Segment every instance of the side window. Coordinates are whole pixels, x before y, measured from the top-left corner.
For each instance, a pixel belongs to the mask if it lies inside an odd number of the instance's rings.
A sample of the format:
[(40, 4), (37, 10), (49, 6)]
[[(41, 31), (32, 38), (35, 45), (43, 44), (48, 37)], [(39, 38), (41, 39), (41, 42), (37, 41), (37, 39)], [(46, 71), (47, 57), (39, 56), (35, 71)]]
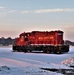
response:
[(26, 35), (24, 40), (27, 41), (28, 41), (28, 37)]

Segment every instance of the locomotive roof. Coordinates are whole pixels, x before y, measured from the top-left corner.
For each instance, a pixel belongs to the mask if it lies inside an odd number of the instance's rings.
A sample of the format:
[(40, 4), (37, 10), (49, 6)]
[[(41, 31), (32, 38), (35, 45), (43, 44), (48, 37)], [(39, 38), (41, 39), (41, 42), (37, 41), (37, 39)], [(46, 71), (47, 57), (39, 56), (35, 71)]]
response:
[(38, 31), (26, 32), (21, 33), (20, 36), (27, 34), (34, 33), (34, 34), (37, 33), (62, 33), (64, 32), (60, 30), (57, 30), (53, 31)]
[(60, 30), (57, 30), (53, 31), (32, 31), (32, 33), (41, 32), (58, 32), (62, 33), (64, 32)]

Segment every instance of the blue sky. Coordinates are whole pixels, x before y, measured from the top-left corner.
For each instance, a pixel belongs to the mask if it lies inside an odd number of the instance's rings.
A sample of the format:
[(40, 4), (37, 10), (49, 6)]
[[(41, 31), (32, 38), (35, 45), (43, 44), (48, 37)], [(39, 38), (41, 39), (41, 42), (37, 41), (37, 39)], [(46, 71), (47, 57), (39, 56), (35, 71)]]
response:
[(16, 37), (21, 33), (25, 31), (27, 32), (32, 31), (38, 31), (36, 30), (43, 31), (59, 30), (63, 30), (64, 32), (64, 39), (66, 40), (70, 40), (74, 41), (74, 34), (73, 36), (74, 32), (74, 0), (0, 0), (0, 37), (4, 36), (5, 37), (9, 37), (9, 36), (14, 38), (15, 37)]

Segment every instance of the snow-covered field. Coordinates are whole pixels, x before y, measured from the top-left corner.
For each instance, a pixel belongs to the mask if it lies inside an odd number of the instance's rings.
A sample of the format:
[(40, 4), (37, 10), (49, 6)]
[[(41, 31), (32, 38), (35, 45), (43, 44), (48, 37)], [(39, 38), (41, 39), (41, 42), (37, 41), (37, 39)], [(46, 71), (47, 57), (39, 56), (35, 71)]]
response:
[(64, 75), (61, 73), (53, 72), (45, 70), (39, 69), (42, 68), (54, 68), (61, 69), (59, 68), (68, 69), (72, 69), (68, 66), (63, 64), (62, 62), (64, 61), (65, 62), (64, 60), (66, 60), (70, 58), (74, 57), (74, 47), (70, 47), (70, 51), (68, 53), (64, 54), (51, 54), (37, 53), (30, 53), (16, 52), (12, 52), (12, 48), (10, 47), (0, 47), (0, 75)]

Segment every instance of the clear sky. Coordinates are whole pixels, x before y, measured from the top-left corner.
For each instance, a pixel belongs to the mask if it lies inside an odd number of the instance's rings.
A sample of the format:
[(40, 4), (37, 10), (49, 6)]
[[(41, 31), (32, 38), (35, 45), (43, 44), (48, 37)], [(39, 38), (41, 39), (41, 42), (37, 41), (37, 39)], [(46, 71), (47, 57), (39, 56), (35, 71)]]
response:
[(66, 40), (70, 40), (74, 41), (74, 0), (0, 0), (0, 37), (13, 37), (13, 38), (18, 36), (21, 33), (27, 31), (25, 32), (34, 31), (44, 31), (59, 30), (63, 30), (64, 32), (64, 39)]

